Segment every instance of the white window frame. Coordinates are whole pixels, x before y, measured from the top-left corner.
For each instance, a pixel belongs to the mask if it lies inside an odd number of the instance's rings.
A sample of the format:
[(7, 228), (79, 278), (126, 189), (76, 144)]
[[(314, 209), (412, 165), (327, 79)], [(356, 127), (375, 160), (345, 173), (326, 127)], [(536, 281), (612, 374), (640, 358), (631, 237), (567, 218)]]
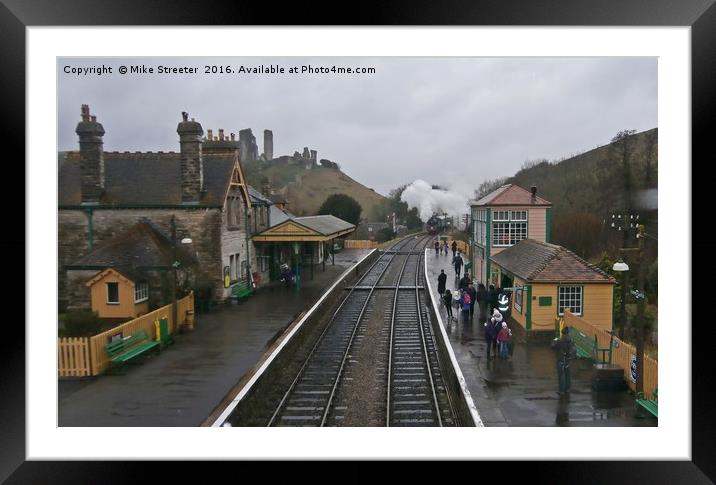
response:
[[(506, 211), (493, 211), (494, 215), (492, 226), (491, 242), (493, 247), (510, 247), (523, 240), (529, 238), (528, 225), (528, 219), (529, 215), (527, 210), (508, 210)], [(497, 232), (498, 224), (501, 230)], [(498, 235), (501, 236), (498, 241)]]
[[(106, 293), (107, 295), (106, 300), (106, 304), (111, 305), (118, 305), (121, 303), (120, 299), (119, 282), (106, 282)], [(110, 297), (109, 286), (110, 284), (115, 285), (116, 285), (117, 289), (117, 301), (110, 301)]]
[[(557, 295), (558, 299), (557, 304), (557, 311), (559, 316), (564, 316), (564, 308), (570, 308), (573, 314), (579, 316), (583, 316), (584, 302), (584, 287), (581, 285), (559, 285)], [(563, 290), (572, 290), (577, 289), (580, 291), (567, 294), (565, 299), (568, 300), (568, 304), (563, 304)], [(579, 312), (575, 311), (574, 301), (579, 301)], [(578, 294), (578, 300), (573, 299)]]
[(143, 302), (148, 300), (148, 281), (142, 281), (135, 284), (135, 304)]

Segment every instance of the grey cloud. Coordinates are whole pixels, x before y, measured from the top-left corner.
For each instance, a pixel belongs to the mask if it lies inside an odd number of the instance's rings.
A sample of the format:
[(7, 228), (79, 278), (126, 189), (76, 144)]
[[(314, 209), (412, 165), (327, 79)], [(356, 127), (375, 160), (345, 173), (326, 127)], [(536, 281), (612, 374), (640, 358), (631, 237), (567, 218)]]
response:
[[(483, 179), (514, 174), (526, 159), (543, 158), (554, 159), (605, 144), (620, 129), (646, 130), (657, 126), (657, 59), (646, 58), (195, 58), (59, 59), (59, 150), (77, 149), (75, 130), (81, 104), (88, 103), (106, 129), (105, 146), (108, 150), (178, 150), (176, 127), (181, 111), (187, 111), (207, 128), (224, 128), (227, 133), (251, 127), (261, 147), (263, 129), (274, 130), (274, 154), (290, 154), (307, 146), (317, 150), (320, 157), (338, 161), (350, 176), (382, 193), (419, 178), (441, 184), (478, 185)], [(61, 73), (62, 65), (141, 65), (244, 65), (279, 64), (287, 67), (300, 64), (376, 67), (377, 74), (355, 75), (299, 75), (93, 76), (79, 77)]]

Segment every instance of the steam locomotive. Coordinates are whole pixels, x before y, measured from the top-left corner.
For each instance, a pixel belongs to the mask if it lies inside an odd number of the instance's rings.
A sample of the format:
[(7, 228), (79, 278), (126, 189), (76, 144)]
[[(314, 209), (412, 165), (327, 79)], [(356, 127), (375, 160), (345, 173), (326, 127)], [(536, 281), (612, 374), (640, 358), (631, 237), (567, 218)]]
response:
[(425, 229), (429, 234), (434, 235), (442, 232), (452, 227), (452, 218), (444, 214), (433, 214), (428, 220), (425, 224)]

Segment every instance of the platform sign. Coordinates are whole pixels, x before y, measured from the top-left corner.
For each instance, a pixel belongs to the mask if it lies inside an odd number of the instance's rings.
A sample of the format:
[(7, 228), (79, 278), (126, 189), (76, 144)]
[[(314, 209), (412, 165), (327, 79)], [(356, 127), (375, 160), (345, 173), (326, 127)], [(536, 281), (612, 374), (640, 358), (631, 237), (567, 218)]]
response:
[(630, 360), (630, 372), (631, 380), (633, 384), (636, 384), (637, 380), (637, 362), (636, 355), (632, 353)]

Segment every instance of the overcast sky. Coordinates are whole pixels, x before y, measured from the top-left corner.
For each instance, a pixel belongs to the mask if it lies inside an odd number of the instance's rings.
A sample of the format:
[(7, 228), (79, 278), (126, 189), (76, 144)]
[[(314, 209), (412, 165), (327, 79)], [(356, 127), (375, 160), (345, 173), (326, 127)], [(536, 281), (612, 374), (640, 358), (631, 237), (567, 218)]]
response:
[[(227, 134), (251, 127), (261, 153), (263, 149), (263, 129), (272, 129), (274, 137), (274, 156), (301, 152), (304, 146), (317, 150), (319, 156), (340, 163), (345, 174), (385, 195), (394, 187), (420, 179), (465, 190), (477, 187), (483, 180), (514, 174), (527, 159), (555, 159), (606, 144), (621, 129), (647, 130), (657, 126), (657, 60), (653, 58), (166, 58), (58, 59), (59, 150), (79, 149), (74, 129), (80, 118), (80, 104), (88, 104), (105, 129), (104, 150), (179, 151), (176, 128), (183, 110), (217, 135), (219, 127)], [(204, 65), (256, 66), (281, 65), (285, 74), (204, 74)], [(291, 74), (290, 67), (307, 65), (330, 67), (375, 67), (375, 74)], [(118, 74), (119, 66), (143, 65), (150, 66), (198, 67), (198, 74)], [(112, 74), (65, 74), (65, 66), (75, 67), (112, 66)]]

